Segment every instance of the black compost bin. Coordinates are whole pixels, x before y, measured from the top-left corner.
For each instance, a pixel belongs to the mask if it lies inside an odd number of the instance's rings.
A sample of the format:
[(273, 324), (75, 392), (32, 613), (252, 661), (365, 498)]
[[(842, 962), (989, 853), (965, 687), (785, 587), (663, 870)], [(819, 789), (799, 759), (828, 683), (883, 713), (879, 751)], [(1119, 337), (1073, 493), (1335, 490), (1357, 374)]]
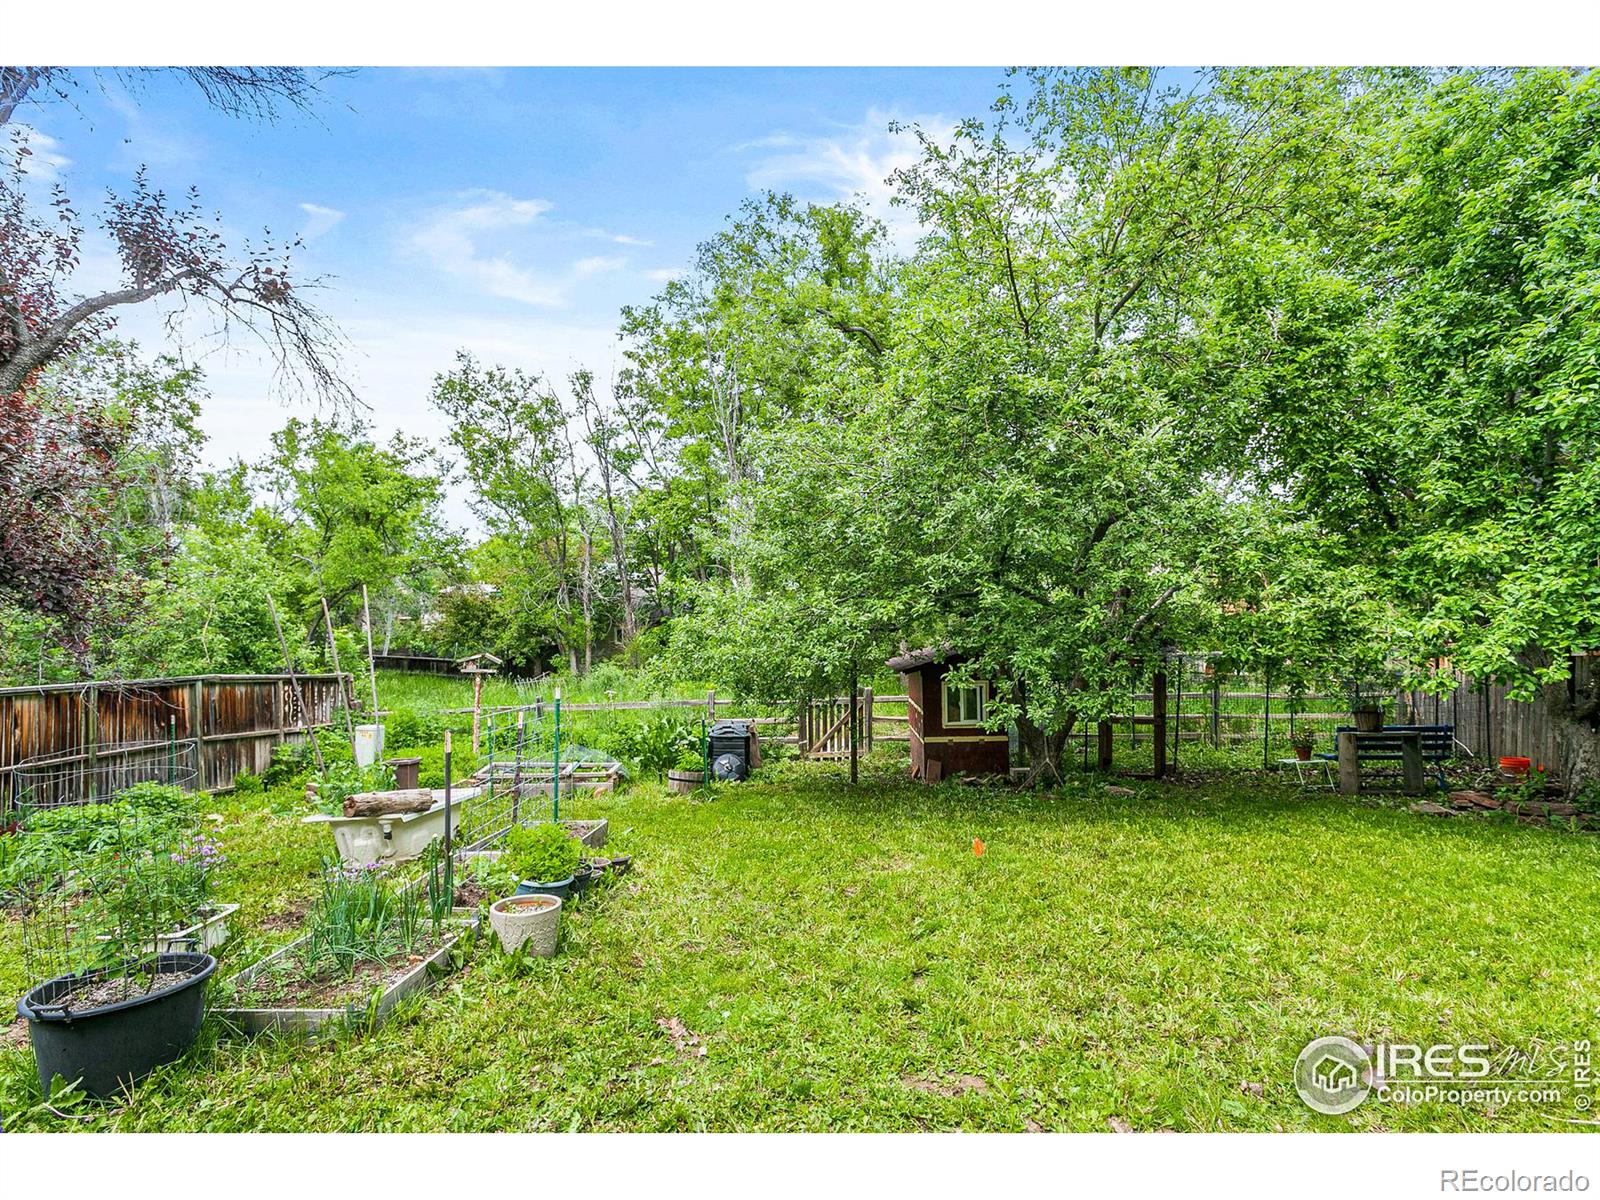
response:
[(107, 1098), (141, 1080), (157, 1067), (180, 1057), (194, 1044), (201, 1025), (207, 983), (217, 966), (217, 959), (207, 954), (186, 952), (159, 955), (154, 963), (157, 974), (181, 976), (174, 985), (126, 1000), (91, 1008), (71, 1008), (70, 993), (83, 984), (121, 973), (127, 965), (62, 976), (42, 983), (17, 1002), (17, 1013), (27, 1019), (41, 1085), (48, 1096), (52, 1077), (59, 1075), (68, 1082), (81, 1079), (81, 1090), (90, 1097)]
[(723, 720), (713, 723), (709, 733), (709, 756), (713, 778), (722, 781), (742, 781), (748, 777), (750, 769), (750, 743), (753, 727), (748, 721)]

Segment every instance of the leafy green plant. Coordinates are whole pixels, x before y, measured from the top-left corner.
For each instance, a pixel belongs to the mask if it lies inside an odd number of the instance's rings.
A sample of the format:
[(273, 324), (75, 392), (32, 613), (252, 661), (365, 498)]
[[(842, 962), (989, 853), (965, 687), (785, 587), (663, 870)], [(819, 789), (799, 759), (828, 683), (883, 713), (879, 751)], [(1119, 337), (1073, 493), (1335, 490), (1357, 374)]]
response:
[(235, 776), (233, 783), (233, 789), (236, 795), (255, 795), (261, 793), (266, 789), (261, 777), (250, 772), (242, 772)]
[(461, 881), (477, 885), (487, 896), (501, 897), (511, 895), (519, 881), (504, 857), (490, 858), (483, 856), (472, 856), (467, 859), (461, 868)]
[(648, 719), (628, 729), (617, 737), (613, 752), (636, 763), (640, 772), (659, 776), (676, 764), (685, 750), (699, 751), (699, 730), (697, 725), (671, 715), (662, 715)]
[(685, 748), (680, 752), (674, 765), (678, 771), (703, 771), (705, 767), (705, 761), (703, 753), (699, 746), (689, 748)]
[(1316, 743), (1316, 736), (1315, 731), (1305, 726), (1295, 729), (1288, 739), (1289, 745), (1297, 749), (1310, 750)]
[(518, 826), (512, 829), (506, 839), (505, 861), (517, 879), (544, 882), (557, 882), (571, 877), (577, 869), (582, 853), (582, 843), (555, 823), (544, 822), (533, 826)]
[(319, 894), (305, 916), (306, 939), (297, 955), (300, 968), (308, 976), (336, 973), (351, 975), (359, 962), (384, 960), (397, 953), (415, 951), (428, 929), (437, 937), (444, 907), (431, 897), (432, 888), (397, 884), (386, 864), (375, 863), (353, 868), (324, 860)]
[(5, 851), (0, 856), (0, 888), (8, 892), (49, 890), (71, 870), (92, 871), (97, 860), (114, 854), (127, 861), (158, 851), (170, 852), (192, 818), (192, 799), (182, 789), (148, 782), (122, 790), (109, 802), (58, 806), (31, 810), (22, 815), (18, 834), (5, 839)]
[(117, 878), (97, 881), (97, 890), (74, 917), (101, 939), (104, 961), (119, 961), (145, 955), (154, 938), (195, 924), (212, 902), (216, 873), (228, 863), (219, 843), (207, 834), (193, 834), (171, 850), (151, 850), (113, 864), (102, 862), (94, 868), (114, 872)]
[(331, 764), (318, 780), (317, 803), (319, 809), (329, 815), (343, 815), (343, 803), (349, 796), (364, 792), (392, 790), (396, 784), (393, 769), (380, 763), (363, 769), (352, 762)]

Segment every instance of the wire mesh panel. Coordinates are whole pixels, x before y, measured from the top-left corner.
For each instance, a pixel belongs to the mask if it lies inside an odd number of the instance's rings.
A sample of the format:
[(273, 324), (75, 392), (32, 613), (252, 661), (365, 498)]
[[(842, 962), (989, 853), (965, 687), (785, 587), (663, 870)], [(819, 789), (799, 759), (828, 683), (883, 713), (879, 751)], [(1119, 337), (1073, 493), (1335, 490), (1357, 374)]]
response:
[(48, 808), (62, 805), (93, 803), (110, 798), (132, 786), (144, 783), (158, 783), (191, 791), (198, 790), (200, 777), (200, 749), (197, 739), (134, 742), (92, 747), (77, 753), (42, 756), (19, 763), (13, 773), (16, 805), (19, 809)]
[(24, 962), (35, 981), (93, 968), (125, 973), (152, 956), (182, 946), (177, 943), (208, 911), (215, 872), (226, 862), (219, 843), (199, 829), (193, 802), (177, 788), (144, 781), (92, 803), (64, 804), (24, 810), (17, 831), (0, 839), (0, 904), (18, 918)]

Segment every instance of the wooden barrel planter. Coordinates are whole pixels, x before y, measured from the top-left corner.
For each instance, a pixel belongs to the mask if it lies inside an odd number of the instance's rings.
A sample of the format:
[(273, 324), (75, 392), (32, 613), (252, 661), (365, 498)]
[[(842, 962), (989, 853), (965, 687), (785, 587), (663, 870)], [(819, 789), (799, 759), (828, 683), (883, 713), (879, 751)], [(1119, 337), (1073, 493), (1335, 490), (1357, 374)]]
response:
[(672, 769), (667, 772), (668, 785), (672, 791), (683, 794), (691, 793), (704, 784), (705, 771), (692, 771)]

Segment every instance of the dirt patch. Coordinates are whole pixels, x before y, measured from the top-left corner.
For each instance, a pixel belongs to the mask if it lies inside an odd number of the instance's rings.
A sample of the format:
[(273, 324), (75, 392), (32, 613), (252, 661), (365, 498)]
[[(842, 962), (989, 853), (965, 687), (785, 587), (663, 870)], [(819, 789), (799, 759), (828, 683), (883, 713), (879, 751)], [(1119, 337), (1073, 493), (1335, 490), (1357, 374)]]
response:
[(947, 1097), (961, 1096), (970, 1092), (986, 1093), (989, 1087), (984, 1079), (975, 1075), (947, 1072), (936, 1076), (902, 1076), (901, 1083), (908, 1088)]
[(87, 1010), (169, 990), (198, 972), (197, 968), (193, 970), (156, 972), (145, 970), (83, 982), (57, 997), (56, 1002), (66, 1004), (73, 1010)]
[(303, 922), (305, 914), (309, 906), (309, 901), (302, 900), (291, 903), (289, 907), (279, 912), (268, 915), (262, 918), (259, 925), (262, 930), (269, 932), (283, 932), (298, 928)]
[(373, 991), (387, 988), (439, 949), (443, 940), (428, 938), (413, 952), (398, 952), (382, 960), (357, 961), (351, 974), (304, 974), (299, 960), (289, 957), (236, 988), (234, 1005), (241, 1008), (341, 1008), (366, 1001)]
[(27, 1046), (30, 1040), (27, 1022), (21, 1019), (16, 1019), (0, 1029), (0, 1047), (11, 1048), (22, 1048)]
[(669, 1018), (658, 1018), (656, 1022), (658, 1026), (668, 1033), (680, 1057), (692, 1059), (705, 1058), (707, 1051), (700, 1036), (690, 1031), (677, 1016)]
[(456, 886), (454, 896), (454, 905), (458, 907), (471, 908), (501, 898), (492, 894), (476, 880), (469, 880)]

